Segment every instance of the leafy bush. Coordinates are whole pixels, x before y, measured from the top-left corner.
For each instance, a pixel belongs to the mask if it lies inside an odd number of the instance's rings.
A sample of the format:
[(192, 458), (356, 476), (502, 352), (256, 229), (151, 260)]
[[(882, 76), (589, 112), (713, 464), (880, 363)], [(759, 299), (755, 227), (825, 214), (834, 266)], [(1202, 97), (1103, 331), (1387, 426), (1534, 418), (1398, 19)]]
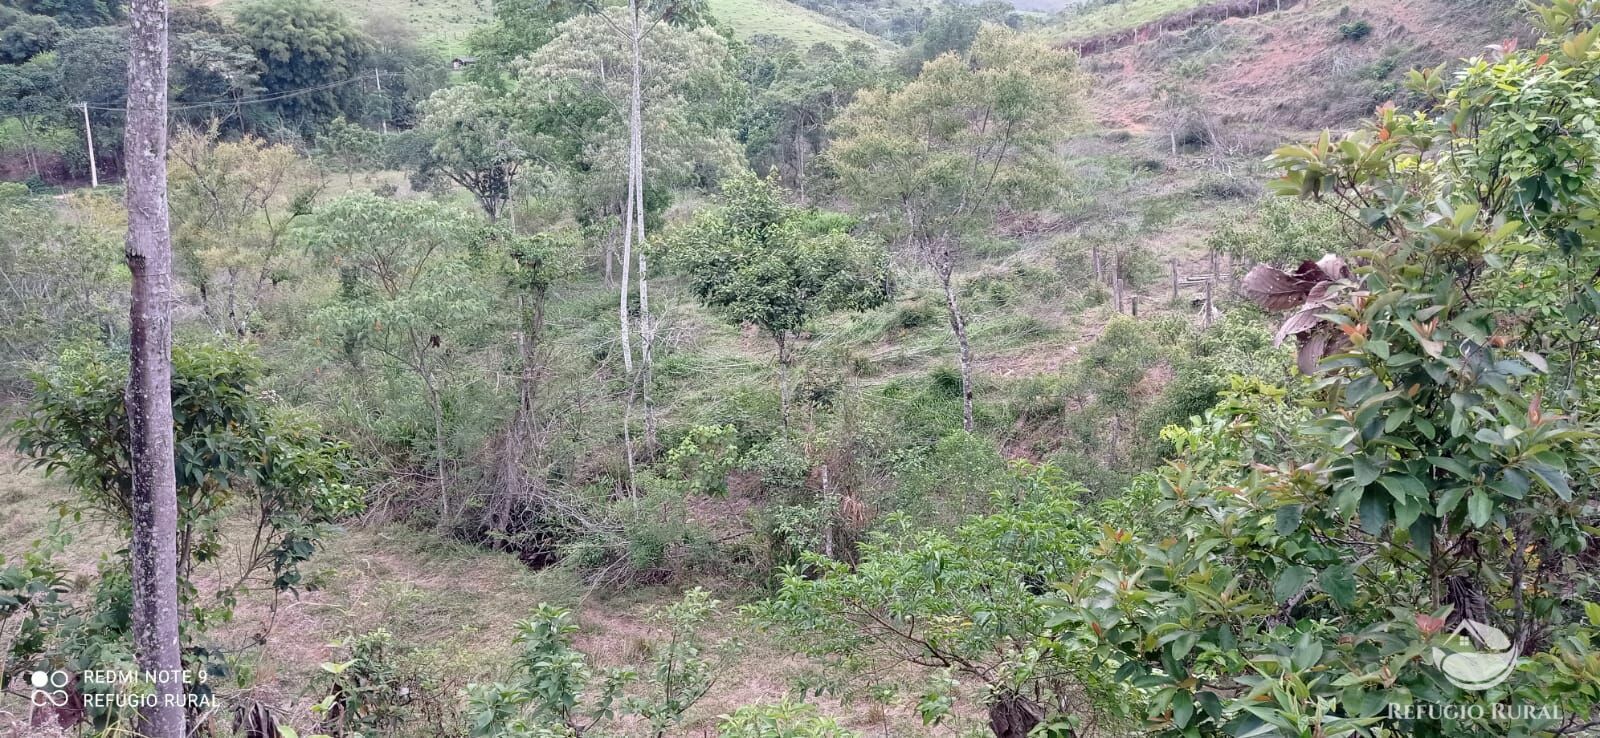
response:
[(1086, 561), (1089, 526), (1075, 500), (1085, 490), (1067, 481), (1052, 467), (1015, 466), (1012, 486), (991, 495), (992, 514), (973, 517), (950, 531), (914, 527), (906, 516), (896, 516), (862, 545), (859, 565), (853, 567), (812, 553), (804, 558), (811, 575), (790, 568), (774, 598), (751, 607), (750, 612), (776, 630), (784, 640), (834, 666), (828, 682), (816, 686), (849, 694), (874, 688), (883, 667), (908, 663), (927, 669), (929, 680), (917, 706), (926, 722), (937, 725), (951, 714), (945, 670), (985, 686), (983, 701), (992, 721), (1013, 726), (1004, 736), (1022, 736), (1038, 725), (1065, 727), (1075, 718), (1055, 713), (1055, 706), (1093, 692), (1099, 705), (1114, 705), (1116, 687), (1084, 666), (1075, 654), (1046, 645), (1046, 614), (1040, 597), (1052, 582), (1073, 578)]
[(438, 666), (436, 654), (397, 647), (389, 631), (381, 629), (344, 639), (340, 645), (349, 658), (341, 662), (323, 662), (318, 680), (319, 688), (327, 694), (313, 709), (321, 718), (324, 726), (335, 735), (381, 735), (422, 734), (445, 736), (455, 734), (458, 721), (455, 690)]
[(794, 703), (786, 700), (776, 704), (743, 706), (730, 715), (720, 716), (718, 727), (718, 738), (860, 738), (859, 733), (845, 729), (832, 719), (819, 715), (815, 706), (805, 703)]
[(531, 618), (519, 622), (515, 644), (522, 650), (514, 662), (515, 673), (509, 681), (467, 686), (469, 733), (475, 738), (538, 738), (605, 733), (623, 715), (635, 715), (644, 720), (653, 736), (664, 737), (709, 690), (718, 677), (718, 654), (727, 655), (736, 644), (726, 640), (709, 644), (699, 631), (720, 603), (698, 588), (687, 593), (682, 600), (656, 613), (667, 632), (667, 639), (654, 647), (651, 670), (642, 675), (629, 668), (596, 669), (572, 642), (578, 627), (570, 610), (541, 603)]
[(1438, 102), (1426, 115), (1383, 110), (1362, 131), (1276, 151), (1280, 193), (1325, 197), (1381, 244), (1352, 266), (1333, 256), (1289, 272), (1260, 266), (1245, 279), (1244, 289), (1269, 309), (1291, 311), (1278, 335), (1297, 337), (1302, 370), (1314, 376), (1304, 414), (1283, 389), (1242, 385), (1206, 417), (1169, 436), (1182, 458), (1162, 471), (1159, 513), (1179, 521), (1176, 535), (1106, 530), (1099, 560), (1052, 605), (1062, 648), (1083, 653), (1148, 695), (1147, 728), (1162, 735), (1528, 736), (1558, 734), (1592, 721), (1600, 704), (1600, 656), (1593, 647), (1600, 628), (1594, 554), (1600, 411), (1588, 370), (1598, 358), (1592, 340), (1570, 345), (1565, 337), (1590, 334), (1600, 306), (1592, 287), (1600, 252), (1578, 235), (1600, 227), (1596, 211), (1575, 204), (1595, 198), (1599, 136), (1574, 124), (1570, 100), (1593, 95), (1600, 67), (1592, 7), (1559, 0), (1537, 10), (1550, 39), (1497, 60), (1478, 60), (1453, 79), (1433, 71), (1412, 74), (1412, 84)]
[(1356, 20), (1356, 21), (1340, 24), (1338, 30), (1341, 39), (1345, 41), (1359, 41), (1367, 37), (1373, 29), (1370, 23), (1365, 20)]

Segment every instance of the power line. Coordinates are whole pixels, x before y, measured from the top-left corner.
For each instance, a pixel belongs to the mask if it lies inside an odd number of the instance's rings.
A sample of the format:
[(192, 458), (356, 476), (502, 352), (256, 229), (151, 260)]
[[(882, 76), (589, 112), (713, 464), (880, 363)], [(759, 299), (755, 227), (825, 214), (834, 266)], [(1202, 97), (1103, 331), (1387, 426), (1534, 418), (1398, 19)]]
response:
[[(228, 100), (220, 100), (172, 106), (167, 107), (169, 113), (200, 109), (225, 108), (273, 102), (308, 94), (333, 89), (357, 82), (362, 82), (368, 79), (365, 72), (343, 80), (298, 89), (278, 92), (251, 98)], [(104, 104), (89, 103), (85, 105), (89, 110), (126, 113), (130, 108)], [(394, 77), (402, 77), (406, 75), (375, 70), (375, 78), (381, 86), (381, 78), (385, 76)], [(86, 107), (81, 104), (72, 104), (73, 108)]]

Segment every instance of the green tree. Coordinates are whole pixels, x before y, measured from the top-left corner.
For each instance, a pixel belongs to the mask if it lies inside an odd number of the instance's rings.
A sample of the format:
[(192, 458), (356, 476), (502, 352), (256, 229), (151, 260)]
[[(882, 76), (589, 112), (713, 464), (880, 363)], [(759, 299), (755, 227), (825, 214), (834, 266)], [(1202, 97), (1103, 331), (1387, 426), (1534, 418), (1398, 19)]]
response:
[(832, 311), (869, 309), (885, 302), (888, 277), (887, 255), (880, 248), (849, 234), (849, 220), (825, 213), (809, 212), (783, 202), (783, 192), (774, 178), (760, 179), (748, 174), (724, 182), (720, 207), (702, 212), (669, 240), (667, 247), (674, 260), (689, 274), (691, 289), (705, 305), (721, 310), (732, 322), (758, 325), (776, 343), (780, 407), (784, 425), (788, 423), (788, 373), (793, 360), (792, 335), (813, 318)]
[[(570, 610), (541, 603), (531, 618), (518, 623), (515, 642), (521, 651), (514, 661), (515, 673), (509, 681), (468, 686), (467, 695), (470, 735), (474, 738), (555, 738), (559, 736), (604, 734), (622, 715), (633, 714), (643, 719), (651, 736), (663, 738), (680, 722), (684, 714), (707, 694), (718, 678), (716, 650), (726, 654), (735, 644), (727, 640), (709, 644), (701, 633), (709, 617), (721, 604), (698, 587), (655, 614), (668, 635), (654, 650), (652, 669), (643, 676), (627, 668), (597, 669), (573, 643), (578, 626)], [(636, 683), (642, 688), (629, 695), (624, 690)]]
[[(1240, 388), (1198, 424), (1169, 434), (1182, 458), (1163, 472), (1159, 513), (1174, 529), (1106, 536), (1103, 560), (1067, 590), (1058, 612), (1064, 649), (1081, 649), (1143, 690), (1151, 729), (1169, 735), (1515, 736), (1580, 734), (1592, 726), (1600, 700), (1595, 570), (1582, 563), (1595, 549), (1599, 417), (1594, 385), (1600, 219), (1594, 208), (1598, 135), (1584, 124), (1600, 66), (1593, 8), (1562, 0), (1537, 10), (1547, 38), (1531, 49), (1469, 60), (1451, 82), (1442, 69), (1412, 74), (1414, 88), (1433, 99), (1428, 112), (1402, 114), (1387, 108), (1356, 133), (1276, 150), (1280, 191), (1325, 200), (1375, 241), (1349, 264), (1332, 255), (1289, 271), (1260, 266), (1244, 279), (1244, 290), (1269, 309), (1290, 311), (1277, 336), (1298, 342), (1305, 386)], [(1544, 709), (1512, 720), (1494, 710)]]
[(204, 133), (184, 132), (174, 138), (169, 165), (169, 192), (177, 266), (188, 284), (198, 292), (198, 301), (204, 317), (215, 331), (243, 339), (264, 329), (262, 313), (280, 283), (304, 275), (305, 257), (292, 248), (291, 227), (307, 213), (322, 184), (310, 166), (291, 148), (247, 136), (236, 141), (219, 141), (215, 129)]
[(121, 20), (126, 16), (129, 3), (125, 0), (19, 0), (9, 4), (26, 13), (51, 17), (64, 26), (78, 28), (84, 27), (112, 25)]
[(784, 640), (840, 670), (828, 686), (848, 693), (873, 688), (883, 669), (911, 664), (930, 676), (916, 704), (925, 723), (937, 724), (951, 716), (953, 678), (970, 680), (984, 687), (983, 701), (992, 733), (999, 738), (1020, 738), (1031, 735), (1068, 735), (1071, 729), (1089, 727), (1087, 716), (1063, 714), (1059, 708), (1093, 689), (1096, 702), (1114, 711), (1119, 688), (1103, 675), (1097, 676), (1084, 657), (1050, 646), (1044, 595), (1048, 583), (1072, 579), (1085, 563), (1092, 524), (1074, 499), (1083, 489), (1062, 479), (1057, 469), (1017, 466), (1018, 491), (993, 492), (991, 514), (974, 516), (950, 532), (915, 528), (905, 519), (891, 521), (863, 544), (858, 566), (806, 554), (803, 567), (787, 571), (774, 598), (752, 607), (752, 614), (774, 627)]
[(534, 154), (529, 128), (518, 118), (516, 101), (473, 82), (444, 88), (434, 93), (423, 106), (420, 129), (433, 140), (429, 165), (471, 193), (491, 221), (499, 220), (513, 194), (518, 174)]
[(945, 54), (927, 65), (919, 78), (897, 91), (864, 91), (836, 123), (836, 142), (831, 153), (844, 190), (865, 217), (896, 242), (902, 244), (933, 270), (944, 290), (949, 321), (958, 344), (963, 390), (963, 423), (972, 430), (972, 360), (966, 318), (958, 302), (955, 276), (965, 240), (989, 228), (997, 212), (1041, 206), (1059, 189), (1062, 174), (1053, 148), (1077, 114), (1082, 81), (1073, 55), (1038, 39), (991, 25), (982, 28), (968, 55)]
[(739, 708), (731, 714), (721, 716), (718, 726), (718, 737), (723, 738), (860, 738), (860, 734), (846, 729), (831, 718), (821, 716), (815, 706), (805, 703), (796, 703), (785, 701), (770, 705), (747, 705)]
[(29, 163), (36, 177), (42, 174), (38, 157), (44, 138), (51, 124), (61, 119), (67, 111), (66, 102), (61, 95), (61, 71), (54, 54), (43, 54), (18, 65), (0, 65), (0, 117), (15, 119), (21, 127)]
[[(437, 489), (438, 525), (448, 528), (463, 511), (452, 506), (460, 491), (451, 489), (449, 469), (453, 457), (447, 430), (459, 419), (449, 410), (457, 405), (457, 390), (472, 379), (460, 365), (487, 337), (493, 294), (483, 289), (471, 252), (482, 241), (481, 223), (469, 214), (450, 206), (428, 201), (404, 201), (357, 194), (332, 201), (317, 210), (303, 235), (313, 254), (341, 273), (340, 293), (311, 317), (327, 338), (325, 342), (361, 375), (367, 355), (380, 358), (383, 378), (398, 382), (397, 388), (374, 413), (404, 414), (404, 396), (423, 397), (429, 436), (410, 439), (430, 460)], [(421, 386), (406, 386), (406, 376)]]
[[(174, 600), (175, 639), (181, 634), (187, 669), (227, 669), (206, 636), (212, 626), (229, 621), (239, 598), (250, 591), (289, 592), (302, 586), (301, 570), (334, 523), (362, 509), (362, 491), (346, 481), (355, 463), (349, 447), (328, 437), (309, 419), (270, 402), (262, 391), (262, 363), (245, 349), (211, 344), (177, 345), (172, 352), (172, 392), (176, 504), (173, 539), (177, 584)], [(130, 535), (137, 522), (136, 505), (146, 504), (136, 492), (135, 422), (125, 397), (129, 376), (127, 356), (96, 349), (71, 349), (34, 375), (33, 398), (25, 414), (13, 427), (20, 453), (49, 474), (59, 474), (78, 492), (78, 499), (64, 508), (63, 516), (89, 516)], [(15, 663), (80, 671), (105, 667), (119, 654), (135, 653), (136, 623), (128, 608), (137, 581), (131, 552), (124, 549), (103, 565), (91, 597), (58, 614), (38, 613), (23, 628), (31, 637), (13, 644)], [(109, 701), (90, 712), (99, 725), (119, 716)], [(210, 689), (202, 685), (188, 685), (191, 692)]]
[[(263, 71), (258, 81), (266, 95), (283, 94), (268, 107), (291, 125), (330, 120), (344, 110), (339, 86), (363, 72), (372, 47), (372, 41), (352, 25), (342, 12), (318, 0), (257, 0), (238, 9), (235, 26), (253, 47)], [(285, 93), (309, 90), (289, 97)]]
[(803, 55), (793, 49), (794, 43), (785, 39), (761, 38), (751, 40), (752, 48), (745, 53), (745, 77), (752, 85), (752, 97), (740, 125), (750, 165), (759, 172), (774, 168), (805, 202), (811, 161), (827, 146), (827, 126), (861, 89), (877, 82), (886, 74), (876, 49), (860, 46), (848, 47), (842, 51), (830, 45), (817, 43)]
[(53, 18), (25, 13), (9, 7), (0, 7), (0, 63), (7, 64), (21, 63), (52, 48), (61, 32), (59, 26)]

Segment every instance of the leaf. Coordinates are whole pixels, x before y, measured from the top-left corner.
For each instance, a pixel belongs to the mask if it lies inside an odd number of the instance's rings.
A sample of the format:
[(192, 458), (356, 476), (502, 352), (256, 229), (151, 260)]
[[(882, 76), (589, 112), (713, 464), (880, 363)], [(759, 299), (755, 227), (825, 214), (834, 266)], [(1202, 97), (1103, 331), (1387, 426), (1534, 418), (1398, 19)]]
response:
[(1349, 609), (1354, 603), (1356, 594), (1353, 567), (1347, 563), (1326, 568), (1318, 577), (1319, 586), (1339, 607)]
[(1377, 481), (1397, 500), (1402, 502), (1409, 498), (1421, 498), (1427, 496), (1426, 488), (1420, 480), (1410, 476), (1395, 474), (1389, 474), (1382, 477)]
[(1363, 487), (1369, 485), (1378, 479), (1382, 470), (1365, 455), (1352, 456), (1353, 477), (1356, 484)]
[(1306, 583), (1310, 580), (1312, 572), (1309, 568), (1297, 565), (1288, 567), (1281, 572), (1275, 581), (1273, 589), (1275, 600), (1281, 604), (1286, 603), (1303, 589)]
[(1484, 527), (1490, 520), (1493, 510), (1493, 500), (1490, 495), (1482, 490), (1475, 490), (1468, 499), (1468, 517), (1475, 527)]
[(1195, 705), (1192, 699), (1186, 691), (1180, 691), (1175, 695), (1172, 703), (1173, 721), (1173, 727), (1181, 729), (1188, 724), (1194, 713)]
[(1303, 671), (1316, 665), (1322, 657), (1324, 650), (1320, 641), (1314, 639), (1309, 633), (1304, 633), (1291, 652), (1290, 658), (1291, 664), (1295, 669)]
[(1257, 265), (1240, 282), (1240, 289), (1249, 298), (1265, 309), (1277, 311), (1285, 310), (1301, 305), (1318, 280), (1305, 278), (1298, 273), (1290, 274), (1268, 265)]
[(1542, 463), (1533, 462), (1525, 465), (1531, 472), (1563, 501), (1570, 501), (1572, 497), (1572, 491), (1569, 487), (1564, 470)]
[(1287, 536), (1291, 534), (1299, 527), (1303, 513), (1303, 508), (1300, 504), (1283, 506), (1275, 512), (1275, 532), (1280, 536)]
[(1390, 502), (1382, 492), (1370, 487), (1364, 491), (1360, 502), (1359, 513), (1361, 526), (1364, 531), (1373, 535), (1380, 534), (1390, 518)]
[(1587, 618), (1592, 626), (1600, 627), (1600, 604), (1589, 602), (1584, 602), (1584, 608)]

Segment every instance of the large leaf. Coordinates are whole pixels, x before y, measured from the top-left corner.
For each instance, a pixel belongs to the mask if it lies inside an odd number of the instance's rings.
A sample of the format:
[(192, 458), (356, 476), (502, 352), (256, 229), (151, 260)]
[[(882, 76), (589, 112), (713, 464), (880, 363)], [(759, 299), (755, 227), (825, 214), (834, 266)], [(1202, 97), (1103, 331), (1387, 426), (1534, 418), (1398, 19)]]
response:
[(1301, 305), (1320, 279), (1306, 276), (1303, 272), (1289, 273), (1268, 265), (1257, 265), (1241, 280), (1241, 292), (1267, 310), (1287, 310)]

